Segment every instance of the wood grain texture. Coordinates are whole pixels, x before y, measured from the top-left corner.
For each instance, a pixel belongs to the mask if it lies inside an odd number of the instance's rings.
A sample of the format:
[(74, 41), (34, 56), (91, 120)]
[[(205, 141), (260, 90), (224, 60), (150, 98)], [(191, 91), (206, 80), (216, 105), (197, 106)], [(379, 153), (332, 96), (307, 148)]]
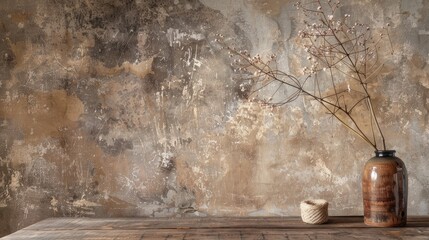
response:
[(304, 223), (297, 217), (248, 217), (244, 218), (228, 217), (208, 218), (53, 218), (47, 219), (23, 229), (1, 239), (4, 240), (35, 239), (82, 239), (86, 240), (127, 239), (242, 239), (361, 239), (429, 239), (429, 217), (409, 217), (407, 227), (395, 228), (374, 228), (366, 226), (363, 222), (363, 217), (331, 217), (327, 223), (322, 225), (309, 225)]

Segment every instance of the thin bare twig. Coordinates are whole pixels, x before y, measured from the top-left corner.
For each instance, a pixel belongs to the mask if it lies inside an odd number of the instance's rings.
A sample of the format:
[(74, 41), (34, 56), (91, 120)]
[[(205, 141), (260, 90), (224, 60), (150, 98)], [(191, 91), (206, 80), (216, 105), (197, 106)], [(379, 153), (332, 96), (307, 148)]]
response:
[[(299, 3), (298, 7), (309, 20), (304, 20), (305, 28), (299, 32), (299, 36), (307, 53), (310, 66), (304, 69), (305, 76), (298, 77), (281, 70), (274, 55), (267, 59), (257, 55), (253, 57), (246, 51), (240, 51), (227, 45), (222, 39), (221, 43), (234, 59), (233, 67), (240, 80), (250, 81), (251, 90), (249, 95), (256, 95), (262, 102), (276, 106), (280, 106), (295, 100), (300, 96), (305, 96), (316, 101), (343, 125), (377, 150), (380, 141), (384, 150), (386, 147), (385, 139), (372, 102), (372, 98), (368, 89), (368, 82), (376, 77), (383, 65), (378, 57), (379, 45), (383, 43), (383, 34), (378, 38), (374, 38), (369, 27), (360, 23), (350, 24), (349, 19), (350, 15), (346, 14), (343, 18), (335, 15), (339, 7), (339, 2), (316, 0), (305, 4)], [(368, 111), (370, 118), (369, 123), (364, 121), (356, 112), (359, 105), (365, 106), (359, 110)], [(277, 84), (267, 98), (260, 97), (261, 91), (273, 84)], [(285, 95), (280, 95), (283, 87), (294, 90)], [(355, 83), (351, 86), (347, 83), (347, 90), (343, 86), (350, 80)], [(386, 32), (391, 47), (393, 45), (387, 30)], [(314, 18), (318, 19), (313, 24), (308, 23)], [(284, 99), (275, 102), (280, 96)], [(308, 90), (308, 85), (312, 86), (312, 90)], [(307, 84), (312, 80), (314, 84)]]

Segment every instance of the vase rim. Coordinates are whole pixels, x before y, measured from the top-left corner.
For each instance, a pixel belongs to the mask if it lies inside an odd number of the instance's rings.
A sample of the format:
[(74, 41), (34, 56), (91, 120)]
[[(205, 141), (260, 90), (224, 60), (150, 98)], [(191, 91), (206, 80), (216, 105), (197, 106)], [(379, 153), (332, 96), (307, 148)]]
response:
[(396, 152), (396, 150), (376, 150), (375, 153), (377, 157), (392, 156), (394, 156)]

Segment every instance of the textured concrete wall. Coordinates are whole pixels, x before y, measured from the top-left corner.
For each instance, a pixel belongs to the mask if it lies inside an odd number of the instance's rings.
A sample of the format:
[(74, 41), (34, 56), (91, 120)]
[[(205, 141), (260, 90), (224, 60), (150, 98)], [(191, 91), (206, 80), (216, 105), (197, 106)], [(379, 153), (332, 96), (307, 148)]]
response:
[[(214, 42), (216, 32), (237, 40), (237, 45), (261, 53), (277, 52), (284, 68), (299, 73), (301, 56), (295, 38), (300, 19), (290, 1), (222, 0), (79, 0), (75, 1), (57, 0), (1, 0), (0, 9), (0, 236), (51, 216), (87, 216), (91, 217), (126, 216), (286, 215), (299, 215), (299, 201), (309, 197), (319, 197), (329, 200), (331, 214), (362, 214), (360, 181), (363, 164), (373, 155), (373, 150), (330, 118), (313, 102), (301, 99), (285, 107), (274, 109), (246, 101), (238, 82), (232, 80), (229, 61)], [(406, 164), (409, 171), (409, 214), (429, 214), (429, 124), (429, 14), (429, 1), (387, 0), (373, 1), (351, 0), (341, 10), (361, 18), (376, 27), (391, 23), (395, 54), (372, 89), (375, 93), (375, 102), (389, 145)]]

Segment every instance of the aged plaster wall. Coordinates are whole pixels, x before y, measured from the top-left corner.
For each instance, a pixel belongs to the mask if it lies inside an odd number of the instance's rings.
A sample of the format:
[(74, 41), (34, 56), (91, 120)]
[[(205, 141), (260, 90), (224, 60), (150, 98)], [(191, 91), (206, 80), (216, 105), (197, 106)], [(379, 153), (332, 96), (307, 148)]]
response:
[[(332, 120), (314, 103), (301, 99), (285, 107), (272, 109), (247, 101), (238, 83), (232, 80), (229, 61), (214, 41), (217, 32), (237, 41), (237, 46), (261, 53), (275, 51), (286, 69), (299, 73), (301, 56), (295, 38), (300, 19), (290, 1), (222, 0), (213, 1), (157, 0), (89, 0), (67, 1), (60, 0), (32, 1), (2, 0), (0, 6), (0, 236), (50, 216), (87, 216), (91, 217), (122, 216), (290, 215), (299, 215), (299, 201), (309, 197), (325, 198), (329, 201), (331, 214), (361, 214), (360, 173), (365, 161), (372, 156), (372, 149)], [(428, 112), (429, 108), (429, 28), (429, 1), (370, 1), (352, 0), (341, 9), (355, 16), (364, 16), (368, 23), (378, 27), (391, 22), (395, 54), (375, 87), (377, 110), (383, 113), (382, 122), (391, 148), (395, 149), (408, 166), (410, 183), (409, 214), (429, 214)]]

